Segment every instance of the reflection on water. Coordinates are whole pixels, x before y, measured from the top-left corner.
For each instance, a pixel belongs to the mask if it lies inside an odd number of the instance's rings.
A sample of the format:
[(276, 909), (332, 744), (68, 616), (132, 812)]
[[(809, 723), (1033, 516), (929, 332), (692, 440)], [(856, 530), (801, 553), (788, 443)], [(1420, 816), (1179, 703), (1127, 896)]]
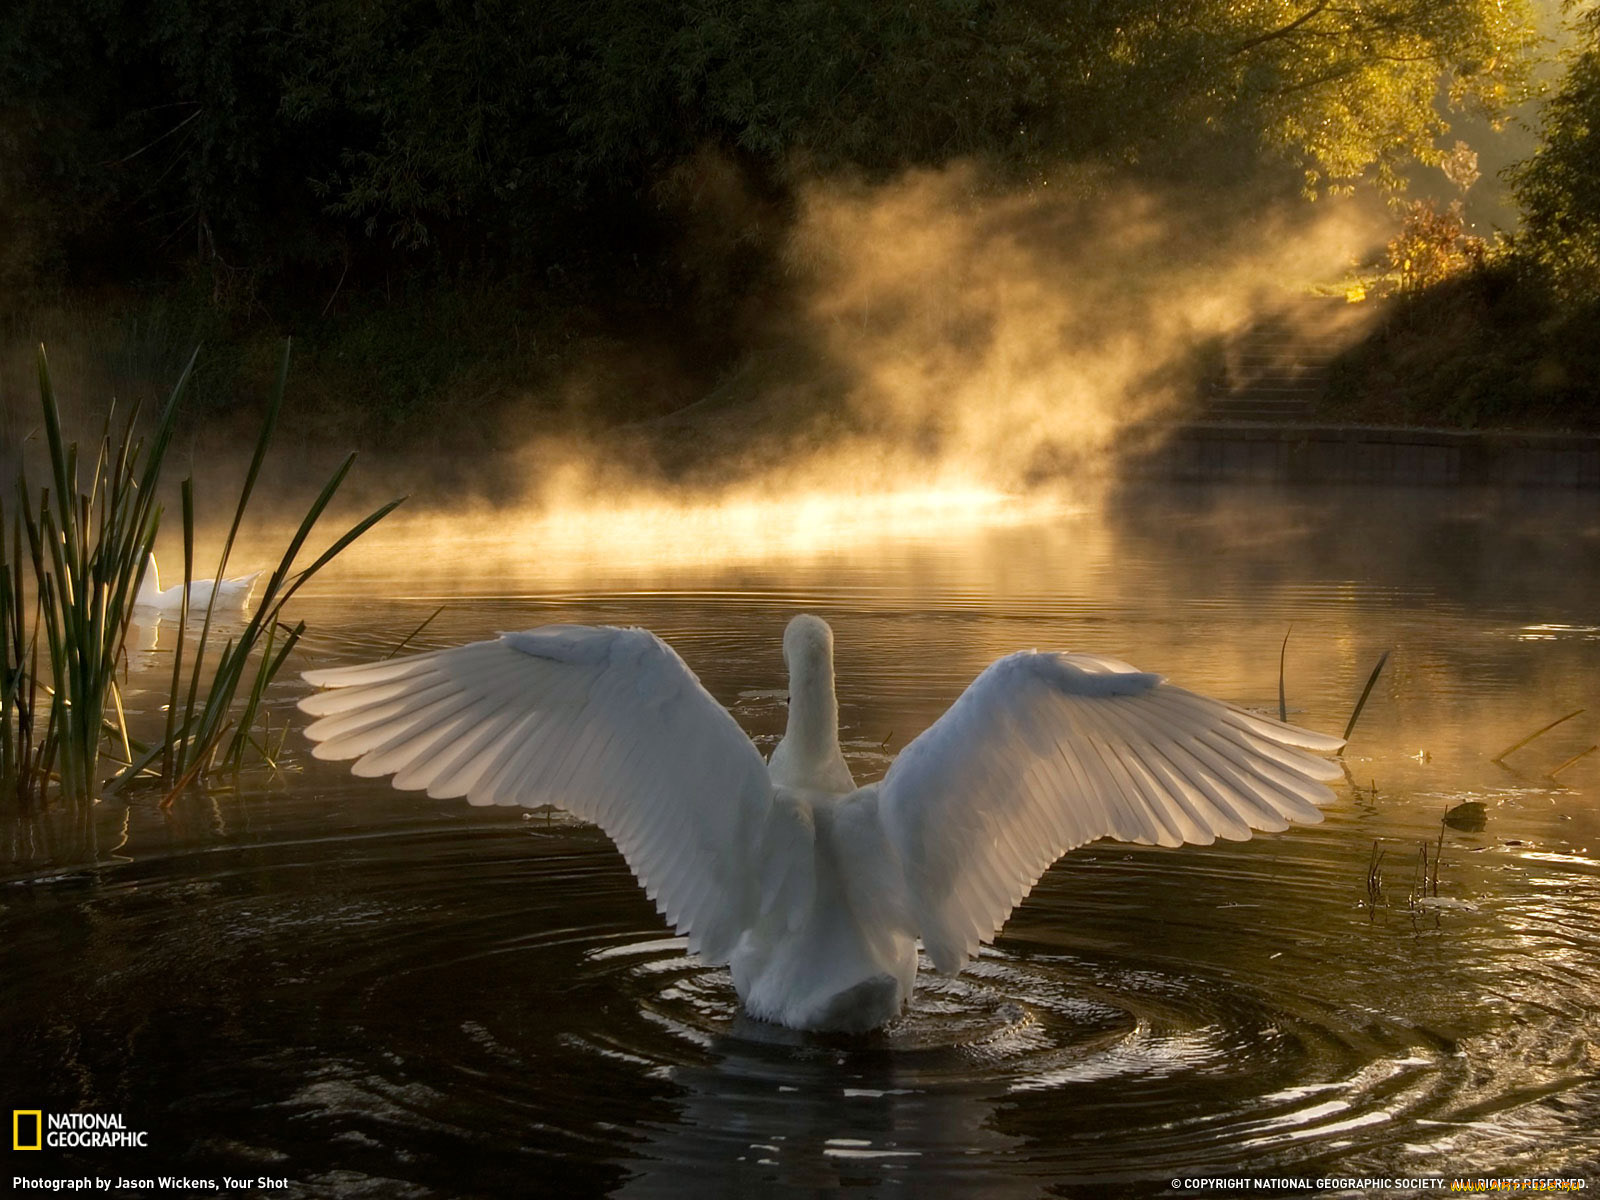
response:
[[(352, 779), (292, 739), (290, 760), (157, 813), (150, 797), (101, 806), (91, 820), (8, 829), (12, 882), (0, 889), (5, 951), (3, 1056), (18, 1096), (46, 1108), (124, 1112), (156, 1147), (128, 1168), (289, 1175), (299, 1196), (521, 1194), (734, 1195), (858, 1185), (883, 1194), (1158, 1194), (1172, 1174), (1579, 1174), (1600, 1172), (1600, 933), (1600, 754), (1574, 758), (1595, 741), (1600, 644), (1593, 631), (1600, 523), (1588, 497), (1163, 490), (1092, 512), (1027, 508), (993, 520), (874, 527), (744, 552), (711, 529), (691, 556), (675, 519), (620, 544), (597, 521), (580, 544), (530, 542), (523, 526), (408, 542), (404, 524), (321, 580), (304, 604), (303, 666), (381, 656), (444, 602), (417, 644), (444, 645), (552, 620), (645, 624), (669, 638), (765, 748), (783, 727), (782, 625), (801, 607), (835, 624), (847, 754), (858, 778), (874, 778), (992, 657), (1027, 644), (1109, 652), (1235, 702), (1275, 710), (1279, 645), (1291, 624), (1284, 689), (1293, 720), (1339, 731), (1378, 653), (1395, 650), (1346, 754), (1350, 777), (1324, 824), (1242, 844), (1163, 850), (1102, 843), (1076, 852), (1046, 876), (991, 950), (955, 980), (924, 972), (910, 1013), (884, 1033), (860, 1040), (797, 1035), (742, 1018), (726, 975), (685, 957), (602, 835), (563, 816), (478, 811)], [(130, 655), (133, 720), (153, 720), (174, 629)], [(1591, 709), (1495, 764), (1491, 757), (1556, 716)], [(68, 1168), (107, 1173), (116, 1156), (59, 1153)], [(279, 723), (305, 688), (286, 680), (273, 698)], [(1481, 824), (1440, 820), (1467, 801), (1482, 805)]]

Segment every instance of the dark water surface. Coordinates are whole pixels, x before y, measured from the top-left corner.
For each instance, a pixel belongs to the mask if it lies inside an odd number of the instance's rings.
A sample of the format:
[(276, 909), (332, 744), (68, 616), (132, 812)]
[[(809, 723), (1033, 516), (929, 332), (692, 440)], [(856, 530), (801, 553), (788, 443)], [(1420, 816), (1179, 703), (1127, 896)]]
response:
[[(1551, 773), (1600, 739), (1600, 516), (1593, 496), (1166, 489), (1084, 511), (928, 514), (906, 529), (880, 519), (842, 531), (677, 520), (598, 522), (566, 536), (526, 528), (392, 527), (308, 595), (302, 668), (380, 656), (445, 602), (414, 646), (443, 646), (550, 621), (646, 625), (668, 639), (766, 750), (783, 727), (781, 629), (802, 608), (835, 625), (846, 751), (858, 779), (873, 778), (996, 655), (1029, 645), (1110, 652), (1200, 691), (1275, 712), (1279, 647), (1286, 630), (1290, 719), (1338, 733), (1380, 651), (1395, 650), (1346, 753), (1350, 778), (1322, 824), (1240, 844), (1166, 850), (1097, 843), (1052, 868), (985, 955), (954, 980), (924, 972), (910, 1013), (866, 1040), (801, 1036), (741, 1018), (727, 974), (687, 958), (599, 831), (562, 816), (472, 809), (353, 779), (290, 733), (279, 765), (159, 811), (150, 795), (100, 805), (90, 820), (9, 828), (0, 909), (0, 1050), (10, 1107), (119, 1113), (150, 1136), (148, 1150), (11, 1153), (18, 1172), (288, 1178), (279, 1196), (758, 1195), (860, 1185), (863, 1195), (1160, 1195), (1173, 1177), (1586, 1175), (1600, 1186), (1600, 752)], [(133, 719), (169, 662), (170, 630), (155, 629), (133, 657)], [(1496, 764), (1493, 755), (1564, 712), (1591, 710)], [(274, 696), (277, 729), (307, 688), (293, 680)]]

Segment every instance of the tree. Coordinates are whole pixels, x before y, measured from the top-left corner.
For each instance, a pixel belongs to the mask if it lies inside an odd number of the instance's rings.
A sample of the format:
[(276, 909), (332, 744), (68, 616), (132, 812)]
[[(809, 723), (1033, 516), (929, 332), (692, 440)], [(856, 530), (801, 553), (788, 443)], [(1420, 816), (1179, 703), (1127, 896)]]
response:
[(1515, 242), (1520, 256), (1570, 299), (1600, 300), (1600, 7), (1590, 5), (1574, 22), (1579, 41), (1568, 57), (1566, 74), (1556, 93), (1544, 104), (1541, 125), (1541, 141), (1533, 156), (1513, 169), (1511, 179), (1523, 214), (1523, 227)]
[(1451, 105), (1500, 111), (1519, 94), (1532, 38), (1522, 0), (828, 0), (78, 0), (14, 0), (0, 19), (0, 175), (82, 217), (56, 235), (81, 263), (104, 258), (109, 247), (145, 246), (151, 259), (201, 259), (268, 270), (351, 246), (390, 262), (497, 263), (589, 249), (648, 249), (658, 208), (653, 188), (707, 146), (738, 162), (756, 187), (781, 198), (796, 178), (837, 171), (880, 173), (968, 157), (1020, 178), (1047, 178), (1063, 164), (1182, 164), (1186, 174), (1221, 147), (1290, 159), (1311, 192), (1374, 177), (1393, 186), (1405, 160), (1435, 161)]

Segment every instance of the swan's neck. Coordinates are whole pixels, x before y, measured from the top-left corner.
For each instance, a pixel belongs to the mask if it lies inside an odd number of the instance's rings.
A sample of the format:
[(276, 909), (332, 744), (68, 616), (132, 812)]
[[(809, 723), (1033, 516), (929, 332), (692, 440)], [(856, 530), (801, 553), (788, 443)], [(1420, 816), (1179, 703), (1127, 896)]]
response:
[(151, 556), (146, 559), (145, 569), (136, 593), (135, 603), (147, 604), (153, 601), (159, 596), (160, 588), (158, 571), (155, 558)]
[(803, 666), (791, 674), (788, 716), (785, 738), (798, 751), (814, 761), (824, 759), (838, 753), (838, 707), (831, 661), (821, 667)]
[(786, 733), (770, 760), (774, 781), (786, 786), (842, 793), (854, 790), (854, 784), (840, 750), (838, 734), (838, 708), (831, 662), (806, 661), (790, 667), (789, 703)]

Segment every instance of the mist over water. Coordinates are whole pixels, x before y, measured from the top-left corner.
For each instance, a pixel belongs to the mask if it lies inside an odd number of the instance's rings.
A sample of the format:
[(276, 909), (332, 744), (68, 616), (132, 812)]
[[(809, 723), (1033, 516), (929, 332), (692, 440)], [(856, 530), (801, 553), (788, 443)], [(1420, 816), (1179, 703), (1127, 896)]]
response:
[[(815, 181), (800, 187), (793, 211), (779, 217), (741, 189), (731, 165), (708, 152), (683, 167), (667, 192), (682, 211), (684, 268), (736, 291), (735, 263), (754, 241), (778, 264), (729, 315), (727, 343), (740, 348), (733, 366), (681, 409), (600, 427), (571, 415), (589, 410), (656, 413), (683, 373), (651, 348), (659, 332), (602, 340), (570, 364), (562, 380), (485, 408), (441, 411), (441, 435), (460, 423), (491, 422), (489, 440), (470, 454), (449, 451), (450, 437), (363, 455), (337, 506), (350, 518), (402, 493), (413, 499), (394, 521), (447, 519), (463, 531), (512, 521), (586, 527), (605, 520), (625, 527), (673, 513), (684, 525), (792, 522), (822, 529), (849, 510), (861, 519), (991, 508), (1000, 496), (1091, 502), (1118, 477), (1119, 453), (1160, 440), (1165, 421), (1193, 415), (1224, 339), (1313, 286), (1336, 280), (1383, 239), (1388, 217), (1369, 199), (1237, 203), (1104, 174), (1004, 185), (970, 164), (910, 171), (883, 181)], [(196, 476), (202, 570), (222, 537), (254, 435), (251, 401), (210, 396), (181, 421), (164, 486), (174, 515), (180, 476)], [(69, 435), (97, 442), (108, 399), (142, 399), (147, 420), (176, 375), (115, 347), (110, 326), (50, 346)], [(312, 434), (319, 422), (297, 392), (298, 367), (291, 367), (287, 406), (252, 509), (257, 532), (295, 521), (351, 445)], [(37, 455), (32, 343), (5, 347), (0, 483), (17, 451)], [(1357, 337), (1367, 311), (1330, 305), (1318, 333)], [(158, 548), (168, 561), (179, 553), (175, 518)]]
[(1311, 211), (1224, 212), (1187, 198), (1109, 180), (1086, 196), (1081, 189), (996, 193), (970, 168), (913, 173), (877, 188), (818, 185), (808, 193), (791, 249), (814, 336), (854, 379), (847, 401), (870, 435), (869, 452), (886, 455), (889, 469), (913, 470), (919, 459), (993, 485), (1008, 486), (1050, 475), (1102, 477), (1114, 469), (1106, 460), (1118, 434), (1134, 423), (1192, 413), (1201, 379), (1195, 355), (1207, 340), (1232, 333), (1310, 283), (1336, 279), (1373, 240), (1372, 214), (1357, 204), (1332, 202)]
[[(1161, 439), (1163, 421), (1193, 415), (1222, 340), (1316, 285), (1337, 279), (1382, 240), (1385, 217), (1368, 202), (1333, 199), (1244, 209), (1107, 178), (1023, 189), (1001, 186), (969, 165), (910, 172), (884, 183), (817, 182), (801, 189), (795, 213), (781, 223), (738, 189), (727, 164), (709, 156), (674, 186), (688, 196), (684, 254), (721, 289), (746, 241), (760, 241), (781, 264), (731, 317), (726, 339), (741, 349), (735, 364), (692, 403), (657, 416), (574, 431), (566, 414), (590, 409), (657, 411), (648, 338), (601, 345), (577, 362), (553, 391), (504, 408), (492, 445), (465, 457), (423, 445), (364, 461), (347, 486), (350, 510), (408, 492), (416, 509), (500, 527), (505, 518), (584, 524), (600, 514), (675, 511), (697, 521), (718, 508), (803, 512), (811, 505), (887, 507), (901, 494), (913, 515), (945, 493), (954, 508), (976, 493), (1092, 498), (1117, 477), (1119, 451)], [(299, 441), (265, 495), (307, 493), (296, 481), (337, 449)], [(228, 493), (228, 457), (195, 450), (189, 460), (204, 478), (201, 495)], [(1366, 310), (1331, 305), (1318, 333), (1357, 337)], [(606, 356), (627, 360), (637, 395), (621, 394)], [(662, 392), (680, 386), (664, 358), (656, 371)], [(295, 440), (293, 375), (285, 438)]]
[[(786, 296), (773, 315), (748, 318), (740, 332), (753, 348), (726, 388), (741, 402), (691, 406), (676, 426), (669, 417), (574, 446), (559, 437), (534, 436), (523, 451), (521, 502), (564, 519), (627, 502), (706, 508), (724, 499), (736, 507), (759, 499), (798, 507), (817, 498), (908, 497), (913, 511), (930, 492), (992, 491), (1092, 498), (1117, 474), (1117, 451), (1162, 437), (1160, 422), (1194, 414), (1219, 341), (1313, 285), (1336, 280), (1380, 239), (1380, 216), (1356, 200), (1243, 212), (1114, 180), (1021, 190), (999, 188), (970, 166), (957, 165), (874, 184), (817, 183), (803, 190), (798, 215), (782, 239)], [(698, 447), (686, 472), (663, 470), (658, 438), (687, 430)], [(738, 227), (744, 207), (714, 188), (701, 219)], [(1365, 313), (1334, 308), (1320, 333), (1356, 337)]]

